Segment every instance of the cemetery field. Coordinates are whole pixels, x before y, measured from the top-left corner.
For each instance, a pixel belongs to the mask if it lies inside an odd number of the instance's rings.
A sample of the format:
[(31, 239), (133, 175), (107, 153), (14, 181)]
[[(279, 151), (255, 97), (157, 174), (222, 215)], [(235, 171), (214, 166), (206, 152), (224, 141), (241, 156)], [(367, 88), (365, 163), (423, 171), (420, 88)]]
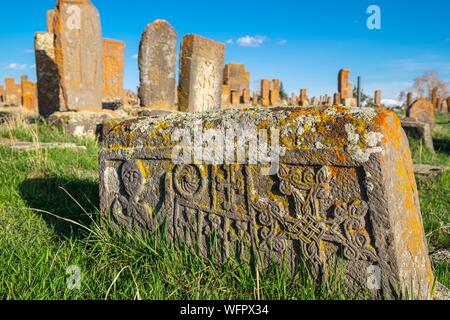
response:
[[(47, 142), (72, 142), (86, 147), (86, 151), (59, 149), (18, 152), (0, 145), (0, 299), (229, 299), (350, 299), (338, 274), (328, 287), (318, 287), (306, 271), (292, 279), (283, 266), (275, 266), (268, 274), (258, 275), (249, 265), (240, 265), (232, 260), (221, 268), (192, 255), (189, 250), (171, 247), (157, 236), (146, 239), (124, 233), (120, 234), (106, 226), (99, 227), (98, 160), (99, 145), (93, 140), (71, 138), (60, 131), (43, 123), (29, 125), (19, 119), (0, 126), (0, 139), (15, 139), (20, 141)], [(450, 247), (450, 168), (438, 179), (418, 181), (423, 217), (431, 252)], [(450, 167), (450, 115), (438, 116), (434, 135), (437, 152), (434, 156), (417, 141), (411, 141), (414, 162)], [(442, 262), (433, 266), (437, 280), (446, 286), (450, 287), (450, 263)], [(69, 270), (81, 270), (81, 288), (71, 288), (72, 281), (78, 276)]]

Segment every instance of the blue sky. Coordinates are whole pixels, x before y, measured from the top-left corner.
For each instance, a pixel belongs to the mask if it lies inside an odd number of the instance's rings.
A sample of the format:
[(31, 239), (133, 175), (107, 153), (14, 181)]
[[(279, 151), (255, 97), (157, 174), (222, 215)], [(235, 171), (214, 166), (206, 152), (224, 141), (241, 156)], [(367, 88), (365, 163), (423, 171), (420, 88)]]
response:
[[(364, 91), (371, 94), (376, 89), (383, 89), (383, 98), (396, 98), (397, 93), (410, 87), (414, 78), (429, 70), (437, 71), (444, 80), (450, 81), (450, 0), (371, 0), (312, 1), (290, 0), (205, 1), (103, 0), (92, 0), (100, 12), (104, 37), (126, 41), (125, 87), (135, 89), (138, 84), (138, 70), (135, 55), (138, 51), (140, 36), (146, 25), (156, 19), (161, 18), (168, 20), (177, 30), (180, 40), (184, 34), (194, 33), (227, 43), (226, 62), (244, 63), (251, 74), (252, 86), (256, 89), (260, 78), (281, 78), (288, 92), (298, 92), (300, 88), (307, 87), (311, 95), (331, 94), (337, 90), (337, 73), (340, 68), (350, 68), (352, 80), (356, 84), (356, 75), (362, 75)], [(56, 0), (25, 0), (3, 2), (0, 24), (0, 78), (27, 74), (35, 80), (33, 45), (33, 36), (36, 31), (46, 31), (46, 11), (54, 7)], [(369, 30), (366, 25), (368, 5), (377, 4), (381, 9), (382, 30)]]

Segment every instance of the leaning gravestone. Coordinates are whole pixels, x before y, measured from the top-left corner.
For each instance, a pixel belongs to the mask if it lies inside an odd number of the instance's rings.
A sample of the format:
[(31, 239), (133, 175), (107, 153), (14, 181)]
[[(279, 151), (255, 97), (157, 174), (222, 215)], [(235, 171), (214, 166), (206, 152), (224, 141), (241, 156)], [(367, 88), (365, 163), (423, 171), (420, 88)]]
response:
[(435, 119), (434, 108), (433, 104), (429, 102), (429, 101), (422, 97), (413, 103), (409, 109), (409, 118), (413, 119), (420, 122), (429, 124), (430, 128), (433, 129), (435, 125)]
[[(100, 157), (101, 169), (101, 210), (104, 218), (135, 231), (152, 232), (161, 227), (171, 242), (187, 245), (205, 257), (215, 256), (223, 261), (230, 256), (245, 261), (258, 261), (263, 270), (272, 261), (284, 261), (293, 269), (302, 260), (308, 262), (314, 275), (324, 281), (336, 270), (340, 270), (349, 293), (369, 294), (375, 297), (393, 298), (402, 293), (421, 298), (430, 297), (434, 279), (428, 254), (410, 151), (398, 117), (390, 111), (359, 108), (326, 108), (288, 108), (231, 110), (192, 114), (175, 114), (123, 122), (106, 132)], [(262, 129), (266, 134), (255, 136)], [(219, 156), (225, 150), (226, 157)]]
[(56, 8), (54, 20), (55, 46), (55, 59), (58, 66), (58, 71), (62, 96), (60, 111), (65, 111), (102, 110), (103, 66), (102, 43), (102, 37), (99, 13), (89, 0), (59, 0)]
[(139, 52), (139, 59), (140, 81), (139, 95), (142, 106), (158, 109), (176, 110), (176, 81), (175, 77), (176, 59), (176, 52), (177, 34), (174, 28), (165, 20), (157, 20), (148, 25), (142, 35)]
[(183, 38), (181, 51), (179, 85), (179, 92), (178, 96), (179, 102), (179, 110), (186, 112), (195, 112), (213, 110), (217, 110), (221, 108), (224, 62), (225, 52), (225, 45), (197, 35), (188, 35)]

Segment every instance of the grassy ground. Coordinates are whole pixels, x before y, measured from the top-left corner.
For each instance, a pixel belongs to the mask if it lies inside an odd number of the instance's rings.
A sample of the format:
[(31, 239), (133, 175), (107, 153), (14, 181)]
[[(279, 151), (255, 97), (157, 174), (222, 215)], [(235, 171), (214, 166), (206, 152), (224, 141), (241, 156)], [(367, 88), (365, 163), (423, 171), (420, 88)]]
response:
[[(143, 239), (125, 234), (119, 235), (107, 229), (98, 227), (98, 164), (97, 155), (99, 147), (94, 141), (74, 139), (66, 136), (56, 129), (43, 124), (31, 125), (18, 121), (0, 127), (0, 137), (29, 141), (51, 142), (75, 142), (88, 148), (88, 152), (68, 150), (54, 150), (17, 153), (0, 146), (0, 298), (13, 299), (250, 299), (351, 299), (342, 287), (342, 282), (337, 280), (325, 287), (316, 286), (306, 271), (291, 280), (283, 268), (276, 267), (266, 275), (260, 276), (247, 265), (240, 265), (232, 261), (222, 267), (217, 267), (211, 262), (205, 262), (181, 248), (173, 248), (154, 239)], [(449, 247), (449, 216), (450, 172), (438, 181), (420, 181), (419, 185), (426, 230), (432, 249)], [(450, 117), (441, 117), (435, 134), (441, 151), (434, 157), (416, 142), (412, 142), (415, 160), (425, 163), (449, 165)], [(73, 274), (67, 273), (69, 266), (79, 266), (82, 275), (81, 290), (69, 290), (67, 280), (73, 278)], [(442, 264), (434, 267), (439, 281), (449, 286), (450, 272), (448, 265)], [(54, 215), (67, 219), (80, 225), (54, 217)]]

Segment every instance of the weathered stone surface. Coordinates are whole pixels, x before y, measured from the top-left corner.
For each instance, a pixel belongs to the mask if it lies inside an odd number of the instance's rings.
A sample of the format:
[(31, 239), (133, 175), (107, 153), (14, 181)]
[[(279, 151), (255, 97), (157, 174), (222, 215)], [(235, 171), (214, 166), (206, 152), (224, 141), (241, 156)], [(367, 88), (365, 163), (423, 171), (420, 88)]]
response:
[(270, 102), (272, 106), (277, 106), (280, 102), (280, 87), (281, 81), (277, 79), (273, 79), (271, 85), (270, 98)]
[(299, 105), (302, 106), (307, 107), (309, 105), (309, 101), (308, 96), (307, 89), (302, 89), (300, 90)]
[(241, 96), (244, 94), (244, 90), (250, 88), (250, 74), (246, 70), (245, 65), (241, 64), (226, 64), (224, 70), (224, 80), (223, 78), (224, 84), (229, 86), (231, 91), (237, 91)]
[(264, 79), (262, 80), (261, 81), (261, 91), (260, 96), (261, 94), (261, 105), (264, 107), (268, 107), (270, 104), (270, 89), (271, 83), (269, 80), (265, 79)]
[(406, 103), (406, 117), (409, 118), (410, 116), (410, 109), (413, 103), (413, 96), (414, 96), (412, 92), (408, 92), (407, 94)]
[(6, 103), (13, 105), (20, 105), (21, 95), (20, 85), (17, 85), (14, 78), (5, 78), (6, 101)]
[(231, 103), (231, 93), (230, 86), (228, 85), (223, 85), (222, 88), (222, 107), (226, 107), (230, 105)]
[(160, 19), (153, 22), (146, 27), (142, 35), (140, 44), (139, 53), (140, 86), (139, 91), (140, 102), (142, 107), (148, 107), (156, 109), (171, 110), (176, 110), (176, 81), (175, 77), (176, 59), (177, 31), (166, 21)]
[(416, 178), (427, 179), (439, 179), (448, 168), (440, 166), (435, 166), (419, 164), (415, 164), (414, 167), (414, 171)]
[(333, 97), (333, 105), (341, 105), (341, 98), (340, 93), (335, 93)]
[(78, 137), (85, 137), (96, 138), (101, 134), (102, 124), (113, 119), (114, 119), (114, 114), (105, 110), (102, 112), (91, 112), (87, 111), (77, 112), (54, 112), (48, 119), (49, 123), (58, 127), (63, 130), (66, 134)]
[(438, 109), (438, 103), (439, 93), (439, 89), (440, 88), (436, 87), (432, 89), (431, 96), (431, 102), (434, 108), (434, 109)]
[(240, 97), (239, 92), (235, 91), (231, 91), (231, 105), (236, 106), (240, 104)]
[(430, 125), (426, 123), (413, 120), (404, 119), (400, 122), (402, 122), (402, 126), (407, 136), (411, 137), (415, 139), (421, 140), (423, 143), (430, 151), (435, 152), (433, 140), (432, 135), (432, 131)]
[(122, 41), (110, 39), (103, 39), (103, 87), (102, 100), (103, 104), (111, 104), (122, 105), (124, 102), (124, 71), (125, 49), (125, 43)]
[(54, 26), (55, 10), (48, 10), (47, 13), (47, 32), (53, 34), (54, 32)]
[(59, 111), (61, 98), (58, 74), (58, 67), (55, 61), (54, 36), (52, 33), (35, 33), (35, 57), (36, 65), (37, 83), (38, 99), (39, 113), (44, 117), (48, 117), (53, 113)]
[(2, 103), (6, 102), (6, 91), (3, 85), (0, 85), (0, 103)]
[[(342, 272), (348, 292), (368, 293), (376, 297), (394, 298), (397, 294), (408, 292), (412, 297), (429, 298), (434, 280), (423, 228), (418, 195), (408, 143), (398, 118), (393, 112), (382, 109), (328, 108), (286, 108), (235, 110), (190, 114), (182, 113), (123, 122), (111, 129), (106, 136), (100, 157), (101, 183), (101, 210), (104, 218), (136, 231), (151, 232), (161, 227), (170, 241), (186, 244), (202, 255), (222, 260), (230, 256), (245, 261), (258, 260), (263, 268), (271, 261), (284, 260), (293, 269), (302, 259), (308, 263), (317, 279), (325, 280), (337, 268)], [(182, 136), (184, 143), (203, 130), (218, 130), (218, 139), (227, 128), (239, 135), (265, 128), (275, 143), (274, 134), (279, 133), (281, 153), (279, 160), (273, 153), (272, 164), (279, 164), (278, 169), (271, 174), (262, 158), (254, 162), (249, 159), (236, 165), (234, 145), (243, 145), (233, 139), (223, 143), (233, 156), (225, 163), (219, 158), (207, 163), (185, 158), (185, 163), (179, 157), (188, 155), (189, 143), (181, 151), (179, 140)], [(372, 270), (380, 270), (380, 291), (367, 286)], [(208, 144), (222, 148), (219, 140), (207, 136)], [(210, 150), (195, 149), (194, 156), (202, 152), (211, 155)], [(201, 141), (195, 147), (205, 146)]]
[(178, 98), (180, 111), (197, 112), (212, 110), (217, 110), (221, 108), (221, 94), (223, 82), (223, 73), (225, 53), (225, 45), (197, 35), (188, 35), (183, 38), (180, 63), (179, 90)]
[(435, 124), (435, 119), (434, 108), (433, 104), (426, 100), (426, 99), (422, 97), (412, 104), (410, 109), (409, 112), (409, 117), (412, 119), (429, 124), (432, 130), (434, 128)]
[(449, 113), (450, 111), (450, 97), (448, 97), (446, 101), (447, 108), (443, 110), (443, 113)]
[(353, 95), (351, 91), (349, 79), (350, 74), (350, 70), (345, 69), (341, 69), (339, 72), (338, 81), (338, 90), (341, 96), (341, 99), (344, 101), (349, 98), (353, 98)]
[(259, 97), (257, 93), (255, 92), (254, 91), (252, 98), (252, 104), (253, 106), (257, 106), (259, 102)]
[(37, 100), (37, 89), (36, 84), (24, 78), (22, 78), (21, 81), (21, 89), (22, 95), (21, 100), (21, 104), (24, 108), (28, 109), (33, 110), (37, 109), (38, 105)]
[(102, 110), (103, 69), (102, 36), (99, 13), (89, 0), (58, 0), (55, 13), (54, 26), (55, 40), (54, 44), (55, 48), (55, 60), (57, 65), (61, 91), (60, 111)]
[(243, 90), (242, 101), (244, 104), (249, 104), (251, 101), (251, 92), (249, 88), (246, 88)]
[(374, 105), (377, 106), (381, 106), (382, 102), (382, 91), (380, 90), (376, 90), (374, 96)]

